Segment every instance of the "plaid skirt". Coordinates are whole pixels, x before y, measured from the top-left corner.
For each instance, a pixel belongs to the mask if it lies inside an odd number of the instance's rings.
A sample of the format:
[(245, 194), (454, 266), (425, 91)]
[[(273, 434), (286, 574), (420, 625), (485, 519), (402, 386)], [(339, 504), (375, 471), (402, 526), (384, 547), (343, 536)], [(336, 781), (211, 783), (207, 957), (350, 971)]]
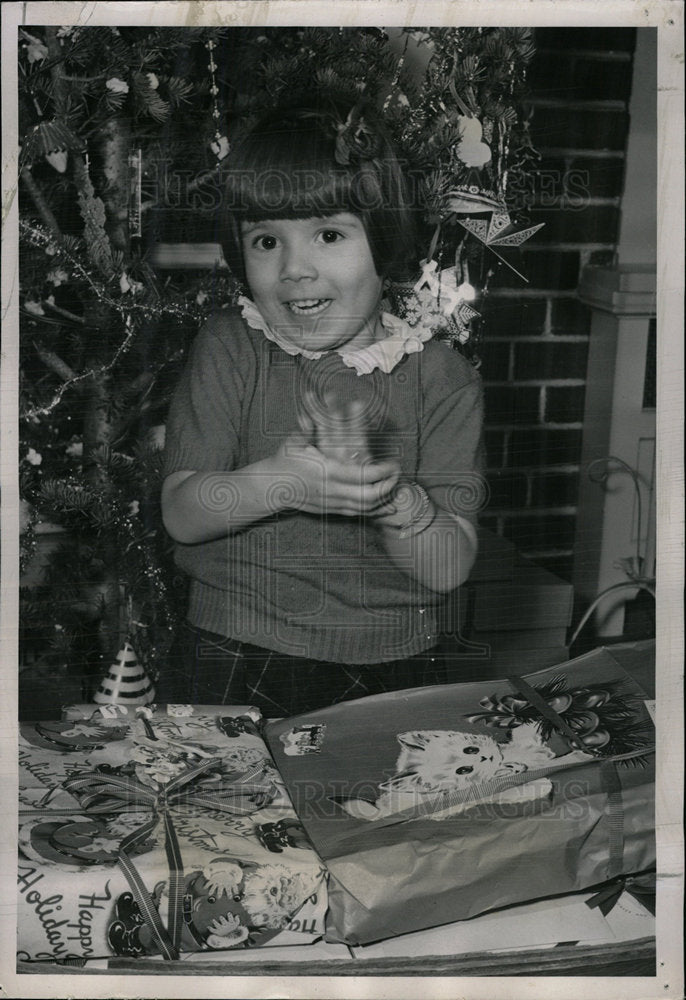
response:
[(290, 656), (202, 630), (185, 623), (176, 638), (157, 684), (157, 701), (161, 703), (216, 704), (237, 704), (256, 705), (265, 717), (285, 717), (315, 710), (339, 702), (385, 692), (448, 682), (446, 667), (442, 655), (430, 650), (407, 659), (373, 664), (343, 664)]

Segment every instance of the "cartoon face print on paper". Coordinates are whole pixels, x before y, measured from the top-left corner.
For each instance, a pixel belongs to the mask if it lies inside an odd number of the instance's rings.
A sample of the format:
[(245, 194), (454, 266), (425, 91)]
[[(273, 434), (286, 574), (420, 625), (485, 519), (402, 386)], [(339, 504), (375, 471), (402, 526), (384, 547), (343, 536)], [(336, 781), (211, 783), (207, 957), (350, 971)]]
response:
[[(196, 870), (185, 877), (183, 904), (183, 934), (182, 947), (186, 950), (218, 950), (262, 945), (288, 927), (296, 913), (321, 885), (322, 873), (316, 868), (294, 871), (281, 864), (245, 865), (232, 857), (220, 856), (205, 860), (202, 870)], [(108, 941), (115, 954), (132, 956), (155, 953), (151, 935), (138, 906), (130, 893), (124, 893), (116, 899), (108, 931)], [(161, 882), (154, 887), (153, 897), (160, 912), (166, 904), (167, 883)]]
[[(502, 778), (549, 764), (555, 753), (543, 743), (535, 726), (521, 726), (513, 730), (507, 742), (499, 742), (488, 735), (455, 731), (414, 731), (397, 734), (401, 748), (394, 776), (379, 784), (379, 794), (375, 801), (358, 798), (338, 797), (335, 801), (349, 815), (357, 819), (374, 820), (381, 819), (421, 804), (441, 793), (463, 791)], [(549, 793), (552, 785), (545, 777), (516, 787), (489, 795), (487, 801), (526, 801)], [(464, 809), (467, 803), (449, 807), (451, 815)], [(445, 818), (445, 811), (430, 813), (432, 819)], [(487, 800), (480, 795), (478, 801)]]
[(86, 721), (76, 722), (51, 721), (32, 724), (22, 724), (20, 731), (20, 743), (30, 746), (53, 751), (58, 748), (61, 753), (73, 753), (98, 750), (115, 743), (124, 741), (128, 733), (128, 726), (113, 726), (109, 727)]
[(396, 775), (380, 785), (381, 788), (400, 790), (419, 790), (423, 792), (433, 792), (468, 788), (471, 784), (486, 782), (498, 777), (524, 770), (526, 763), (510, 759), (506, 755), (508, 745), (501, 746), (491, 737), (487, 735), (447, 731), (418, 731), (402, 733), (397, 736), (401, 749), (396, 768)]
[(311, 845), (303, 826), (297, 820), (283, 819), (273, 823), (269, 822), (261, 824), (255, 827), (255, 832), (260, 843), (265, 849), (273, 853), (282, 853), (285, 847), (310, 849)]
[[(123, 837), (140, 827), (148, 817), (145, 813), (123, 813), (100, 818), (92, 818), (87, 815), (70, 817), (64, 816), (33, 818), (21, 824), (19, 831), (19, 847), (22, 854), (30, 860), (43, 864), (47, 861), (52, 866), (62, 871), (84, 871), (93, 866), (111, 866), (116, 863)], [(134, 857), (148, 852), (155, 846), (156, 836), (151, 834), (145, 841), (130, 848), (128, 853)]]
[(319, 753), (323, 743), (326, 726), (323, 722), (321, 725), (316, 723), (298, 726), (283, 734), (279, 737), (284, 746), (284, 753), (289, 756), (302, 756), (312, 753)]

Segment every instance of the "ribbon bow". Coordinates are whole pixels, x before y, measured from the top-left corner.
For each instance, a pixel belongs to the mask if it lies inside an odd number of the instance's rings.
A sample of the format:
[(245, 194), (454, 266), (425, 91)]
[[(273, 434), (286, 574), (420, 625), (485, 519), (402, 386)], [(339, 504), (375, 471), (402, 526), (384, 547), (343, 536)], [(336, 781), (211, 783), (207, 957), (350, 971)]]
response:
[(422, 259), (421, 264), (422, 272), (420, 277), (414, 286), (414, 291), (418, 292), (426, 285), (434, 296), (438, 297), (440, 286), (437, 272), (438, 266), (437, 261), (432, 259)]
[(655, 916), (655, 904), (656, 876), (654, 872), (649, 872), (641, 875), (631, 876), (624, 876), (611, 882), (596, 893), (586, 901), (586, 905), (590, 908), (598, 907), (605, 917), (614, 907), (625, 890), (651, 913)]
[[(216, 757), (205, 760), (175, 777), (160, 790), (153, 789), (134, 778), (97, 772), (89, 772), (66, 779), (62, 785), (68, 792), (77, 793), (84, 810), (96, 813), (106, 813), (121, 809), (122, 804), (151, 808), (151, 819), (122, 840), (116, 861), (126, 876), (140, 910), (163, 957), (170, 960), (178, 959), (183, 922), (183, 889), (184, 871), (179, 844), (169, 807), (183, 805), (196, 805), (240, 815), (250, 814), (273, 797), (274, 782), (255, 781), (262, 769), (257, 766), (216, 789), (210, 794), (188, 787), (196, 778), (220, 763), (221, 759)], [(154, 902), (128, 854), (131, 849), (145, 842), (160, 821), (164, 824), (166, 853), (169, 870), (169, 891), (168, 931), (164, 926)]]
[(342, 166), (347, 166), (367, 160), (372, 160), (380, 155), (380, 140), (378, 136), (365, 120), (359, 105), (355, 105), (350, 111), (345, 122), (335, 122), (335, 129), (336, 135), (334, 156), (336, 163)]

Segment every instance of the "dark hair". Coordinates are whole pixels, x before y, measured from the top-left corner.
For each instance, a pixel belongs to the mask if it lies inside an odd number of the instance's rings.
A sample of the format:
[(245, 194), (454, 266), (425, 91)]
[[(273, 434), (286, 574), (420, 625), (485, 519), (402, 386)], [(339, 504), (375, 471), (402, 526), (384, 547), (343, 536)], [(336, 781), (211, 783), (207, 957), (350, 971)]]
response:
[(385, 277), (404, 277), (416, 262), (414, 221), (403, 174), (392, 143), (371, 110), (331, 103), (322, 106), (281, 108), (263, 115), (230, 155), (230, 168), (226, 194), (223, 242), (224, 255), (233, 272), (245, 282), (240, 233), (240, 222), (270, 219), (301, 219), (350, 212), (362, 219), (378, 275)]

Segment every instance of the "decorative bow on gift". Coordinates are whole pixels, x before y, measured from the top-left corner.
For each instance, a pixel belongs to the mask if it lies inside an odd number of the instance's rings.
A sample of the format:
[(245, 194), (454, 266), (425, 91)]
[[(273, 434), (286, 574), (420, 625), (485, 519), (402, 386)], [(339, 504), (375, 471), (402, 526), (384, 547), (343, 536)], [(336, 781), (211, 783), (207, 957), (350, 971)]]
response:
[[(158, 790), (145, 785), (135, 778), (98, 772), (89, 772), (69, 778), (62, 784), (66, 791), (76, 794), (85, 811), (96, 813), (121, 812), (123, 806), (132, 806), (137, 812), (148, 807), (151, 811), (151, 819), (122, 840), (117, 858), (117, 862), (127, 878), (137, 904), (163, 957), (170, 960), (178, 959), (183, 921), (183, 894), (184, 872), (179, 844), (169, 808), (185, 805), (193, 805), (244, 816), (255, 811), (272, 800), (276, 791), (273, 782), (255, 780), (262, 770), (261, 766), (254, 767), (230, 782), (213, 789), (211, 794), (190, 786), (195, 780), (222, 762), (216, 757), (205, 760), (174, 778)], [(169, 890), (168, 931), (163, 925), (153, 899), (127, 853), (145, 843), (159, 822), (163, 823), (165, 834), (165, 848), (169, 870)]]
[(522, 677), (510, 679), (516, 693), (502, 696), (493, 695), (480, 700), (480, 705), (485, 711), (467, 716), (470, 722), (482, 722), (494, 728), (509, 729), (527, 723), (538, 723), (543, 741), (548, 739), (555, 730), (567, 737), (572, 745), (589, 753), (600, 755), (631, 754), (633, 759), (634, 751), (652, 747), (652, 727), (639, 711), (641, 700), (633, 696), (622, 696), (614, 689), (614, 685), (598, 686), (593, 685), (568, 689), (566, 679), (560, 676), (541, 686), (529, 686)]
[[(609, 691), (590, 692), (586, 689), (578, 689), (571, 692), (546, 698), (547, 703), (553, 711), (564, 717), (570, 727), (574, 730), (585, 745), (599, 747), (606, 745), (610, 740), (610, 735), (607, 730), (600, 726), (600, 715), (590, 709), (607, 703), (611, 696)], [(494, 697), (481, 699), (479, 704), (488, 711), (475, 716), (470, 716), (470, 721), (481, 719), (498, 728), (510, 728), (520, 724), (533, 710), (532, 703), (525, 698), (514, 695), (507, 695), (501, 698)]]
[(616, 904), (625, 890), (654, 916), (656, 899), (656, 872), (648, 872), (640, 875), (623, 876), (609, 883), (587, 900), (586, 905), (590, 908), (598, 907), (605, 917)]

